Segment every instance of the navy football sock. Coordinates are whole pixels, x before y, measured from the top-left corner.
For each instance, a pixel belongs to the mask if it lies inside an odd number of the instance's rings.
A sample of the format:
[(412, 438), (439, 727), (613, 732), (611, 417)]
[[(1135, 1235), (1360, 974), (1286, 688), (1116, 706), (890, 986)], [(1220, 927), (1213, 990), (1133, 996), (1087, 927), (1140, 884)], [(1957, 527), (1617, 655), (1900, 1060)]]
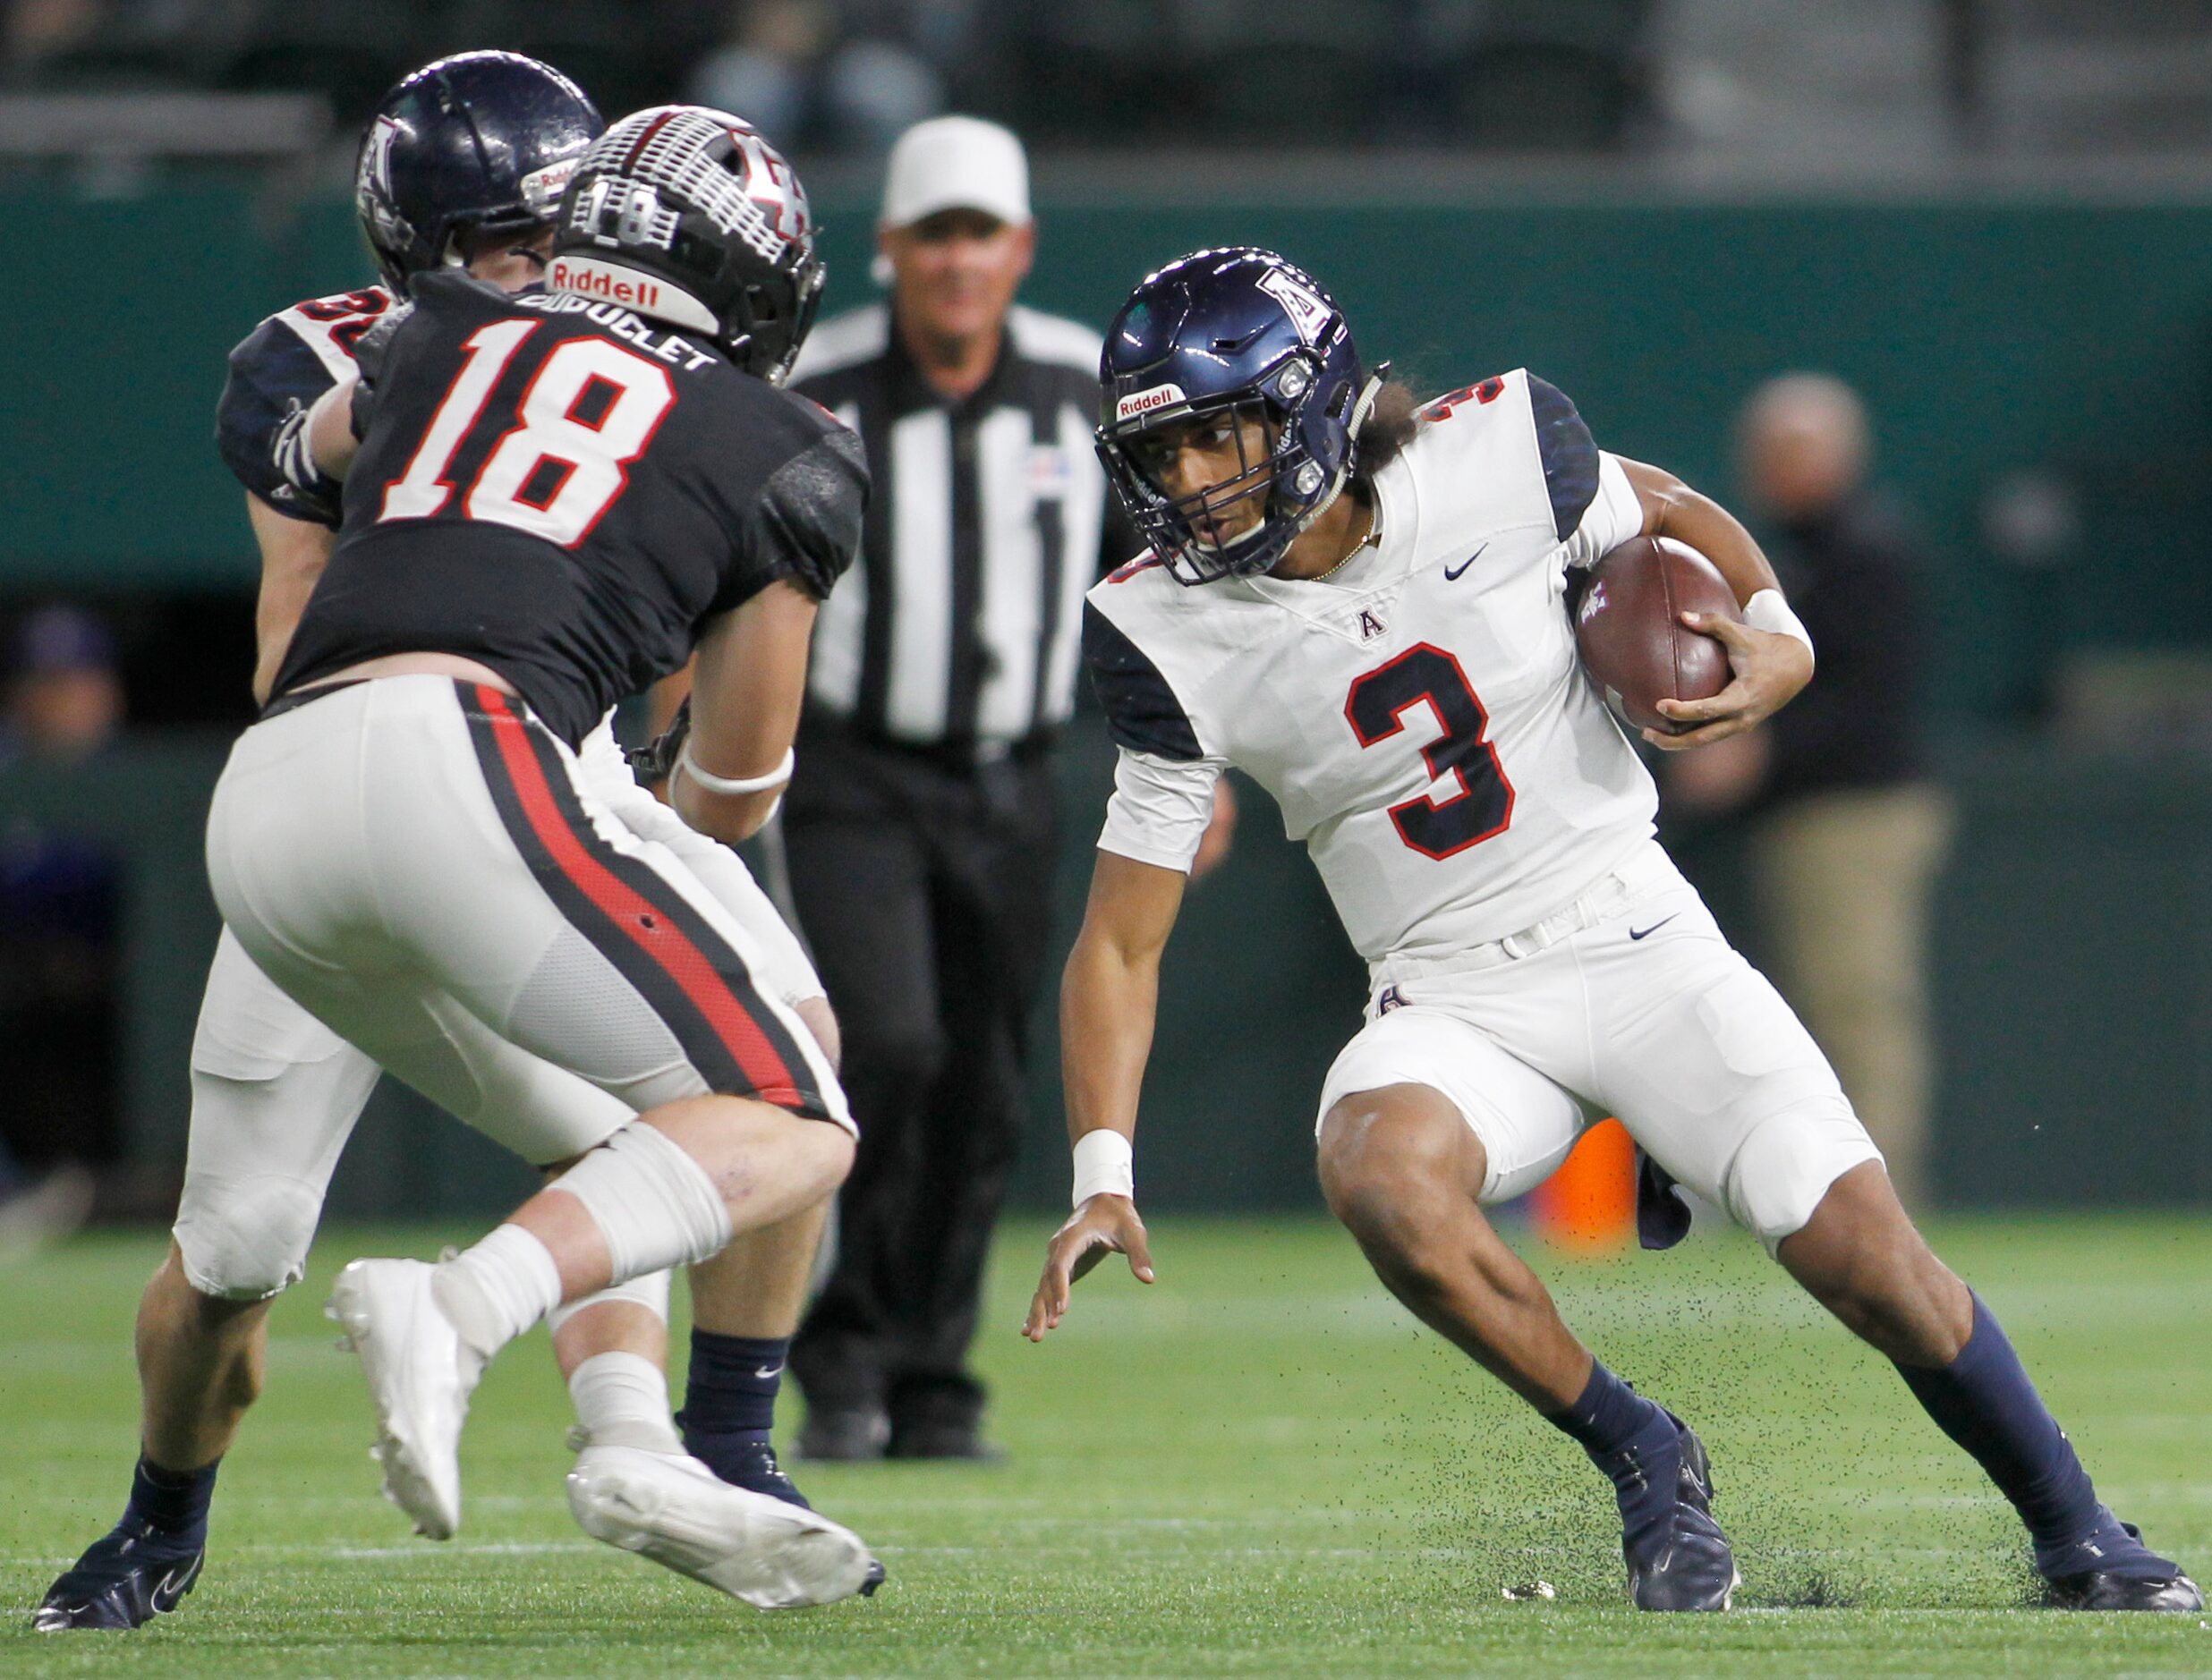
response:
[(132, 1490), (124, 1521), (135, 1518), (168, 1535), (188, 1541), (204, 1541), (208, 1516), (220, 1460), (195, 1472), (174, 1472), (157, 1465), (141, 1454), (134, 1471)]
[(2060, 1427), (2040, 1398), (2003, 1329), (1980, 1298), (1975, 1294), (1973, 1331), (1953, 1363), (1938, 1369), (1897, 1366), (1909, 1388), (1944, 1432), (1972, 1455), (2023, 1517), (2039, 1554), (2057, 1552), (2089, 1537), (2106, 1520), (2088, 1474)]
[(733, 1484), (804, 1503), (774, 1465), (770, 1438), (776, 1401), (789, 1348), (789, 1338), (753, 1338), (714, 1334), (693, 1328), (684, 1408), (676, 1415), (686, 1451)]
[(1594, 1459), (1615, 1452), (1652, 1422), (1661, 1409), (1653, 1402), (1637, 1394), (1630, 1385), (1594, 1359), (1592, 1373), (1579, 1398), (1565, 1412), (1549, 1415), (1550, 1421), (1585, 1447)]
[(1641, 1557), (1669, 1530), (1675, 1508), (1678, 1484), (1672, 1468), (1653, 1475), (1652, 1466), (1679, 1463), (1680, 1438), (1674, 1420), (1662, 1406), (1637, 1394), (1629, 1384), (1594, 1360), (1592, 1374), (1578, 1401), (1564, 1413), (1550, 1414), (1550, 1421), (1581, 1445), (1594, 1464), (1613, 1481), (1629, 1551)]

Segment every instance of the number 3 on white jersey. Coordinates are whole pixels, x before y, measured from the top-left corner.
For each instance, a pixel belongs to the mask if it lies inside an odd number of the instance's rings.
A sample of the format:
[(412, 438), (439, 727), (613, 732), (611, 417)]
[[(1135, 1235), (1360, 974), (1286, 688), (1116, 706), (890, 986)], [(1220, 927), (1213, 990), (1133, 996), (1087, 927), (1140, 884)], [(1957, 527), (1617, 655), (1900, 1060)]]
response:
[[(642, 454), (676, 397), (666, 369), (600, 338), (579, 338), (563, 343), (547, 358), (517, 407), (517, 422), (489, 453), (462, 502), (465, 517), (505, 524), (564, 547), (572, 547), (587, 535), (626, 487), (625, 466)], [(446, 476), (461, 445), (476, 425), (502, 373), (538, 322), (509, 319), (481, 328), (464, 343), (467, 359), (403, 475), (387, 486), (379, 522), (433, 516), (446, 507), (455, 488)], [(588, 422), (577, 413), (596, 395), (600, 413)]]

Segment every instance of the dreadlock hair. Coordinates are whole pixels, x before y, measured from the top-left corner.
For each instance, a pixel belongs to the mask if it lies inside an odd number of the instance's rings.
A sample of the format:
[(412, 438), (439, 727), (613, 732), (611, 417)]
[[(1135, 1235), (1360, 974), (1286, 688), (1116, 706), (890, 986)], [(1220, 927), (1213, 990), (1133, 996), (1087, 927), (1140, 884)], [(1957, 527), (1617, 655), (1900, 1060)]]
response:
[(1417, 413), (1423, 403), (1408, 384), (1393, 378), (1382, 385), (1357, 441), (1351, 479), (1352, 487), (1365, 500), (1375, 475), (1398, 457), (1416, 436), (1420, 423)]

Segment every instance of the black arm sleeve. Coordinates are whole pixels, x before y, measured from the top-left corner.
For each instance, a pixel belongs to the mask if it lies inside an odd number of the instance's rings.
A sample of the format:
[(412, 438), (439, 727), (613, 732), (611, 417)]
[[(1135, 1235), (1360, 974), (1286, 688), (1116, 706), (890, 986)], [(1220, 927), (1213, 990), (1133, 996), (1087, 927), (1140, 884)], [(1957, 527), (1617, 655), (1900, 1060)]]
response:
[(1589, 430), (1569, 397), (1545, 381), (1530, 373), (1527, 378), (1539, 453), (1553, 515), (1556, 537), (1563, 542), (1579, 528), (1583, 515), (1595, 496), (1599, 480), (1599, 453)]
[(772, 473), (748, 511), (737, 548), (736, 562), (711, 610), (729, 611), (778, 579), (790, 578), (816, 600), (824, 599), (857, 553), (869, 487), (864, 448), (857, 435), (840, 425), (825, 432)]
[(400, 303), (361, 336), (355, 346), (357, 378), (351, 403), (350, 423), (356, 439), (364, 437), (373, 416), (376, 396), (392, 357), (395, 340), (414, 310), (412, 301)]
[(1174, 760), (1193, 761), (1204, 756), (1188, 715), (1155, 664), (1114, 624), (1088, 601), (1084, 609), (1084, 649), (1093, 683), (1116, 743), (1129, 750)]

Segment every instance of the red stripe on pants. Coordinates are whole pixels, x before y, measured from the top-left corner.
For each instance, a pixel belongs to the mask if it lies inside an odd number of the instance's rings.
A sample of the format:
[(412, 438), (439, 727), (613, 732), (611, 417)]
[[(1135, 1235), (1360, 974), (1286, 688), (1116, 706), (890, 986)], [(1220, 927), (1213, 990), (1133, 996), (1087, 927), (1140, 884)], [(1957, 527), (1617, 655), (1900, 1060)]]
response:
[(763, 1101), (790, 1108), (804, 1104), (796, 1079), (705, 953), (674, 925), (670, 918), (609, 870), (565, 820), (522, 719), (499, 691), (479, 685), (475, 696), (489, 720), (505, 765), (535, 836), (564, 874), (675, 982), (699, 1011)]

